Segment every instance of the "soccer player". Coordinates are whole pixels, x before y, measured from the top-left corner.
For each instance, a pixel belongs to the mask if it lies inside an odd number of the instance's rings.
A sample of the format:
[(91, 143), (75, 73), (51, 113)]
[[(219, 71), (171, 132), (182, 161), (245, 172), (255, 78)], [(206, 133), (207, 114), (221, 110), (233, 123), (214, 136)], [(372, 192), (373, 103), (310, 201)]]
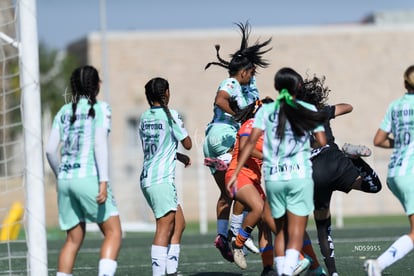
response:
[(330, 90), (324, 84), (324, 78), (319, 78), (315, 77), (305, 80), (305, 90), (297, 95), (297, 98), (316, 106), (318, 110), (327, 114), (327, 119), (324, 123), (327, 145), (322, 147), (316, 143), (312, 143), (314, 148), (311, 160), (312, 159), (314, 187), (314, 202), (315, 206), (314, 215), (320, 249), (330, 276), (338, 274), (335, 262), (334, 245), (331, 233), (331, 222), (330, 203), (333, 192), (338, 191), (349, 193), (352, 189), (359, 190), (369, 193), (376, 193), (380, 191), (382, 186), (379, 177), (375, 172), (360, 156), (368, 156), (372, 153), (367, 147), (345, 144), (342, 151), (337, 145), (330, 124), (330, 120), (342, 115), (349, 113), (353, 110), (352, 105), (345, 103), (330, 105), (326, 103)]
[(372, 260), (368, 260), (363, 264), (368, 276), (376, 276), (381, 275), (382, 271), (408, 254), (413, 249), (414, 233), (414, 186), (411, 184), (414, 176), (414, 157), (413, 153), (414, 145), (414, 128), (413, 124), (414, 118), (414, 65), (410, 65), (404, 73), (404, 86), (406, 90), (406, 94), (391, 102), (387, 109), (386, 113), (374, 138), (374, 145), (383, 148), (393, 148), (393, 150), (388, 167), (387, 182), (389, 188), (402, 205), (410, 223), (410, 228), (409, 232), (399, 238), (384, 252), (376, 259)]
[[(59, 212), (59, 222), (61, 229), (66, 231), (67, 235), (66, 240), (59, 254), (57, 276), (71, 276), (76, 257), (85, 236), (85, 223), (88, 221), (97, 223), (104, 236), (100, 254), (99, 269), (99, 275), (114, 275), (117, 267), (117, 259), (121, 244), (122, 235), (118, 211), (114, 201), (109, 181), (108, 162), (108, 137), (111, 127), (111, 110), (109, 105), (102, 101), (97, 101), (96, 97), (99, 92), (101, 82), (97, 70), (93, 67), (88, 65), (74, 69), (70, 80), (72, 91), (72, 102), (64, 105), (55, 116), (46, 149), (47, 159), (57, 179), (58, 206)], [(58, 152), (60, 146), (60, 159)]]
[(176, 159), (182, 161), (187, 167), (190, 163), (190, 159), (186, 156), (176, 152), (179, 141), (186, 150), (190, 150), (192, 146), (192, 141), (185, 128), (181, 117), (177, 111), (168, 108), (170, 96), (169, 82), (163, 78), (157, 77), (148, 81), (145, 86), (145, 93), (150, 108), (142, 114), (139, 124), (139, 132), (144, 155), (143, 167), (140, 178), (141, 189), (156, 218), (156, 230), (151, 249), (152, 267), (153, 276), (170, 275), (177, 275), (181, 237), (185, 227), (185, 222), (182, 208), (178, 202), (176, 188), (174, 181), (175, 175)]
[[(252, 154), (239, 173), (237, 185), (229, 187), (232, 191), (236, 203), (240, 202), (244, 208), (249, 210), (231, 245), (235, 263), (242, 269), (246, 269), (247, 265), (243, 250), (243, 246), (250, 236), (256, 224), (259, 230), (259, 244), (263, 267), (262, 276), (278, 275), (273, 267), (273, 253), (272, 236), (269, 228), (261, 219), (264, 204), (265, 194), (261, 186), (261, 177), (263, 137), (259, 137), (256, 146), (253, 150)], [(238, 155), (242, 150), (252, 130), (253, 120), (255, 114), (264, 102), (273, 102), (273, 100), (265, 98), (264, 100), (255, 102), (243, 109), (234, 116), (236, 121), (242, 123), (241, 127), (238, 133), (230, 164), (226, 174), (227, 182), (233, 174), (238, 162)]]
[(217, 65), (228, 69), (229, 77), (221, 82), (217, 91), (214, 103), (214, 113), (213, 118), (206, 128), (203, 148), (205, 159), (205, 164), (208, 165), (216, 183), (220, 190), (220, 195), (216, 205), (217, 223), (217, 235), (215, 241), (215, 245), (220, 251), (223, 257), (228, 261), (233, 262), (233, 257), (228, 242), (228, 228), (230, 212), (232, 200), (227, 194), (225, 188), (225, 172), (228, 164), (219, 158), (227, 157), (229, 163), (231, 159), (231, 155), (236, 139), (236, 134), (240, 126), (240, 124), (234, 120), (233, 116), (237, 110), (243, 108), (259, 99), (254, 76), (257, 67), (265, 67), (269, 64), (262, 59), (262, 55), (271, 49), (262, 50), (271, 42), (271, 38), (262, 43), (256, 42), (253, 46), (248, 46), (248, 40), (250, 32), (250, 27), (249, 23), (243, 24), (240, 23), (236, 25), (240, 28), (242, 35), (241, 48), (231, 55), (230, 62), (223, 60), (219, 55), (219, 45), (216, 45), (217, 57), (220, 62), (212, 62), (206, 65), (206, 69), (211, 65)]
[(303, 79), (295, 70), (286, 67), (279, 70), (275, 75), (274, 86), (279, 93), (276, 102), (263, 105), (256, 114), (253, 125), (253, 129), (239, 157), (239, 162), (231, 178), (226, 182), (227, 189), (231, 194), (231, 187), (237, 184), (238, 175), (254, 149), (260, 136), (264, 134), (263, 151), (263, 169), (267, 199), (270, 205), (271, 213), (276, 225), (275, 242), (276, 264), (279, 275), (291, 275), (297, 265), (309, 214), (313, 211), (313, 190), (312, 167), (310, 159), (310, 132), (314, 133), (321, 145), (326, 145), (326, 140), (322, 124), (326, 118), (326, 115), (317, 111), (315, 106), (295, 99), (298, 93), (305, 89)]

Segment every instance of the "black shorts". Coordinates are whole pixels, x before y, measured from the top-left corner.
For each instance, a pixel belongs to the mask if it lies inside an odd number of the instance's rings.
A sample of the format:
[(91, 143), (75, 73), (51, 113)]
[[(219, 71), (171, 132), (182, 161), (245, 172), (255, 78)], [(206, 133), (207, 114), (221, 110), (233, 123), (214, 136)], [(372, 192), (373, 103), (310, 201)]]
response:
[(359, 172), (352, 162), (339, 148), (334, 146), (323, 149), (318, 155), (312, 158), (314, 187), (314, 198), (315, 210), (328, 209), (333, 191), (341, 191), (347, 193), (351, 190), (351, 187), (359, 175)]

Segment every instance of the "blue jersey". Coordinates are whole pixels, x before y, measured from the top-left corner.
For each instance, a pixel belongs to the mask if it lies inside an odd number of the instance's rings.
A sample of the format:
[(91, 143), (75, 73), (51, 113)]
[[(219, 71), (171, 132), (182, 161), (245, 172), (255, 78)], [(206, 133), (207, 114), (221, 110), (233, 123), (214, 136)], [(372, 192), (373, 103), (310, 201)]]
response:
[[(264, 131), (263, 158), (263, 172), (265, 181), (272, 181), (287, 180), (305, 178), (312, 178), (312, 164), (310, 160), (311, 147), (310, 146), (310, 133), (300, 136), (294, 135), (289, 122), (286, 122), (285, 135), (283, 139), (278, 139), (276, 133), (278, 121), (279, 108), (275, 108), (275, 103), (270, 103), (262, 105), (255, 116), (253, 127), (258, 128)], [(309, 109), (316, 111), (316, 107), (310, 104), (300, 101), (296, 101), (300, 104)], [(322, 125), (313, 130), (316, 132), (325, 130)]]
[(394, 148), (390, 160), (388, 168), (388, 177), (408, 175), (414, 174), (414, 95), (410, 94), (405, 94), (405, 95), (391, 102), (381, 123), (380, 129), (388, 133), (392, 133), (394, 140)]
[(173, 183), (175, 177), (176, 155), (178, 142), (186, 138), (188, 134), (183, 124), (181, 116), (174, 110), (169, 110), (175, 122), (169, 119), (162, 107), (152, 107), (141, 115), (139, 126), (139, 133), (142, 144), (144, 155), (143, 167), (140, 179), (142, 188), (158, 184)]

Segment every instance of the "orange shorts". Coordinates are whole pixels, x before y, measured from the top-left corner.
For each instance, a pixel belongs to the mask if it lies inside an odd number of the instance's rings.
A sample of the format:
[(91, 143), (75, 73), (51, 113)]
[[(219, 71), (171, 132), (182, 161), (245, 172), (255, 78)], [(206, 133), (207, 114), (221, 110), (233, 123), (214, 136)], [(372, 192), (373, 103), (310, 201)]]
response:
[[(243, 187), (247, 185), (252, 185), (256, 188), (263, 200), (265, 200), (266, 197), (261, 185), (260, 182), (253, 180), (245, 174), (244, 175), (243, 170), (241, 170), (238, 176), (237, 181), (237, 187), (233, 187), (233, 190), (237, 192), (239, 190)], [(225, 182), (227, 183), (230, 179), (234, 172), (234, 170), (228, 170), (226, 173), (225, 178)]]

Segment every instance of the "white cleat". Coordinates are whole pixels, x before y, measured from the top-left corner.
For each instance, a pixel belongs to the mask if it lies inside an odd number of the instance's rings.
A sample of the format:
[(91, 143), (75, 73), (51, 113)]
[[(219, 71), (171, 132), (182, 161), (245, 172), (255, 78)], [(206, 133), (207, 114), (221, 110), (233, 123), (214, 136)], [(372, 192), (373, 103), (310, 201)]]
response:
[(304, 272), (310, 268), (311, 263), (309, 259), (305, 257), (301, 260), (300, 260), (294, 270), (292, 275), (298, 275), (303, 272)]
[(256, 254), (260, 254), (260, 251), (259, 250), (254, 243), (253, 239), (250, 237), (245, 241), (244, 245), (249, 251)]
[(382, 272), (381, 268), (380, 268), (378, 263), (377, 260), (369, 259), (364, 262), (364, 268), (368, 276), (381, 276), (381, 272)]
[(237, 248), (235, 244), (235, 242), (234, 240), (231, 244), (232, 251), (234, 260), (235, 263), (243, 270), (247, 268), (247, 264), (243, 250), (243, 248)]

